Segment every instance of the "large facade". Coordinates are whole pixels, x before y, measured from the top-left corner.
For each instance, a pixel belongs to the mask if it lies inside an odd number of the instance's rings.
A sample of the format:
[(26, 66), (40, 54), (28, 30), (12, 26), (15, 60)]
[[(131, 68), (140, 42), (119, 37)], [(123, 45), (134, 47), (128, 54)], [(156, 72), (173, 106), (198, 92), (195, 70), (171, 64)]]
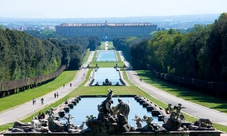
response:
[(65, 23), (58, 26), (56, 26), (56, 32), (61, 34), (65, 36), (82, 36), (95, 35), (99, 36), (101, 40), (107, 40), (105, 39), (111, 40), (116, 37), (121, 36), (148, 36), (151, 32), (156, 30), (157, 29), (157, 25), (153, 25), (150, 23), (107, 23), (107, 21), (104, 23), (83, 23), (67, 24)]

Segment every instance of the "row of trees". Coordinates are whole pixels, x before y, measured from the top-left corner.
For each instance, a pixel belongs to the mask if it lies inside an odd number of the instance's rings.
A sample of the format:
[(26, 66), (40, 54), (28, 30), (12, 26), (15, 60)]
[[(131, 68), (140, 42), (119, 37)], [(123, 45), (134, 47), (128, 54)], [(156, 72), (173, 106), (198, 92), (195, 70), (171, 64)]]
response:
[(57, 70), (60, 66), (65, 65), (67, 69), (77, 69), (81, 66), (81, 61), (87, 50), (89, 48), (92, 50), (96, 49), (96, 47), (100, 45), (100, 40), (96, 36), (76, 37), (66, 38), (58, 36), (54, 36), (51, 38), (45, 39), (43, 35), (41, 40), (23, 32), (0, 28), (0, 33), (0, 82), (7, 81), (15, 80), (32, 77), (39, 76), (47, 74), (52, 73)]
[(201, 79), (206, 81), (227, 82), (227, 13), (223, 13), (213, 24), (207, 25), (195, 25), (193, 29), (189, 33), (182, 34), (172, 29), (165, 31), (160, 31), (153, 33), (153, 37), (150, 39), (145, 39), (139, 40), (135, 38), (131, 40), (133, 38), (120, 38), (114, 39), (114, 45), (122, 46), (116, 49), (125, 48), (127, 53), (128, 51), (131, 55), (131, 63), (134, 68), (139, 69), (147, 69), (148, 65), (157, 71), (173, 75), (178, 76)]

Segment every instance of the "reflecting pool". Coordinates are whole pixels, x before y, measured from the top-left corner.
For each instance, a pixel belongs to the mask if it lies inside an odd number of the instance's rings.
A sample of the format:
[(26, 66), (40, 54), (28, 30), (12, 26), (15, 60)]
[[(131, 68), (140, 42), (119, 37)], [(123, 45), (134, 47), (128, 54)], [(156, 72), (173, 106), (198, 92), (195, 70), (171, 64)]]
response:
[[(88, 97), (84, 98), (81, 98), (81, 101), (75, 105), (73, 109), (69, 109), (71, 110), (65, 115), (68, 116), (69, 112), (74, 117), (72, 120), (72, 122), (76, 125), (80, 125), (87, 119), (86, 116), (88, 116), (92, 115), (97, 118), (98, 114), (97, 105), (104, 101), (107, 98), (103, 97)], [(134, 98), (135, 97), (112, 97), (112, 100), (115, 102), (110, 106), (116, 106), (118, 103), (117, 99), (120, 98), (121, 98), (123, 102), (128, 103), (129, 103), (130, 107), (130, 112), (128, 118), (128, 124), (130, 124), (134, 127), (137, 127), (136, 122), (131, 119), (135, 119), (135, 115), (137, 115), (142, 118), (145, 114), (146, 115), (151, 117), (152, 115), (151, 112), (147, 111), (147, 109), (145, 108), (137, 102)], [(164, 123), (162, 121), (158, 121), (158, 117), (154, 116), (156, 117), (152, 117), (154, 120), (152, 121), (160, 125)], [(144, 122), (142, 122), (142, 126), (144, 126), (147, 124)], [(86, 124), (83, 128), (87, 128)], [(65, 122), (65, 120), (62, 121)]]
[(98, 83), (98, 85), (103, 85), (103, 81), (104, 83), (107, 78), (109, 82), (111, 82), (112, 85), (116, 85), (118, 81), (119, 86), (120, 85), (122, 85), (122, 83), (120, 79), (120, 75), (119, 70), (118, 72), (116, 68), (98, 68), (98, 69), (94, 71), (93, 80), (94, 78), (94, 80), (91, 85), (94, 85)]
[(96, 62), (97, 61), (117, 61), (116, 56), (116, 54), (114, 50), (106, 50), (104, 51), (98, 51), (97, 56)]

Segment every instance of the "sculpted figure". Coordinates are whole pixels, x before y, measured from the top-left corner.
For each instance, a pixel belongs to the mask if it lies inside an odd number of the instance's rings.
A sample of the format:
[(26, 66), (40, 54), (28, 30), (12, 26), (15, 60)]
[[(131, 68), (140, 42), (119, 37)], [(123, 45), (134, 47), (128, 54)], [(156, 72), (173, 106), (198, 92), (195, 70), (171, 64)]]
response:
[(105, 114), (110, 114), (108, 113), (112, 114), (113, 112), (111, 108), (111, 104), (113, 103), (112, 99), (108, 99), (104, 100), (101, 104), (102, 105), (98, 105), (98, 108), (99, 112), (103, 112)]
[(212, 127), (212, 123), (209, 119), (205, 118), (199, 118), (197, 122), (198, 122), (198, 126), (201, 127)]
[(113, 90), (112, 89), (108, 89), (107, 98), (105, 99), (112, 99), (113, 94)]
[(172, 111), (170, 117), (170, 118), (179, 119), (180, 115), (183, 115), (181, 112), (182, 109), (186, 107), (182, 107), (182, 104), (179, 103), (178, 106), (174, 106), (173, 110), (174, 109), (173, 113)]
[(125, 103), (120, 99), (118, 99), (119, 104), (115, 107), (112, 109), (114, 109), (114, 113), (116, 113), (119, 114), (117, 113), (123, 114), (128, 120), (129, 111), (130, 113), (130, 108), (129, 104)]
[(105, 117), (113, 114), (113, 110), (111, 108), (111, 104), (113, 103), (112, 99), (113, 91), (110, 89), (108, 89), (107, 97), (101, 104), (97, 106), (99, 112), (98, 117), (98, 119), (102, 119), (101, 120), (105, 118)]
[(172, 104), (168, 104), (168, 107), (166, 108), (165, 109), (166, 114), (171, 114), (174, 110), (172, 106)]
[(151, 125), (151, 124), (153, 120), (153, 118), (151, 117), (147, 117), (146, 114), (143, 118), (143, 122), (144, 121), (148, 124), (146, 125)]
[(142, 124), (140, 123), (144, 121), (139, 117), (136, 115), (135, 114), (135, 119), (132, 120), (136, 121), (137, 128), (142, 128)]

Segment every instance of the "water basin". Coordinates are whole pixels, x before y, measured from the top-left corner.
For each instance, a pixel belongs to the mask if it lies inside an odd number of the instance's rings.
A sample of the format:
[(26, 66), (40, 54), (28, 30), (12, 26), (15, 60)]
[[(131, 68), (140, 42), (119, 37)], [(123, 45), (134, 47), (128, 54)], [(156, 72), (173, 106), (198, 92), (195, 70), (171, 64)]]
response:
[(120, 75), (119, 71), (115, 68), (98, 68), (98, 69), (94, 71), (93, 82), (92, 81), (91, 85), (94, 85), (98, 83), (98, 85), (103, 85), (103, 81), (104, 83), (107, 78), (110, 83), (111, 81), (111, 85), (116, 85), (118, 83), (119, 85), (123, 85), (123, 84), (120, 79)]
[(96, 62), (97, 61), (117, 61), (116, 56), (116, 54), (114, 50), (106, 50), (104, 51), (98, 51), (97, 56)]
[[(78, 104), (74, 106), (74, 108), (69, 111), (66, 115), (67, 117), (69, 113), (70, 114), (74, 117), (72, 120), (72, 122), (76, 125), (80, 125), (87, 119), (86, 116), (88, 116), (92, 115), (97, 118), (98, 114), (97, 105), (104, 101), (107, 98), (103, 97), (84, 97), (86, 98), (81, 98), (81, 100)], [(135, 118), (135, 114), (136, 115), (142, 118), (145, 115), (150, 117), (152, 116), (151, 112), (147, 111), (147, 109), (145, 108), (137, 102), (134, 98), (135, 97), (114, 97), (111, 99), (115, 102), (110, 106), (116, 106), (118, 103), (118, 98), (121, 98), (123, 102), (128, 103), (129, 103), (130, 107), (130, 112), (128, 118), (128, 123), (132, 125), (134, 127), (136, 127), (136, 122), (131, 119), (133, 119)], [(164, 123), (162, 121), (158, 121), (158, 117), (156, 116), (151, 117), (155, 120), (152, 121), (160, 125)], [(147, 124), (144, 122), (142, 122), (142, 126), (144, 126)], [(61, 121), (65, 122), (65, 120), (61, 119)], [(86, 126), (83, 127), (87, 128)]]

